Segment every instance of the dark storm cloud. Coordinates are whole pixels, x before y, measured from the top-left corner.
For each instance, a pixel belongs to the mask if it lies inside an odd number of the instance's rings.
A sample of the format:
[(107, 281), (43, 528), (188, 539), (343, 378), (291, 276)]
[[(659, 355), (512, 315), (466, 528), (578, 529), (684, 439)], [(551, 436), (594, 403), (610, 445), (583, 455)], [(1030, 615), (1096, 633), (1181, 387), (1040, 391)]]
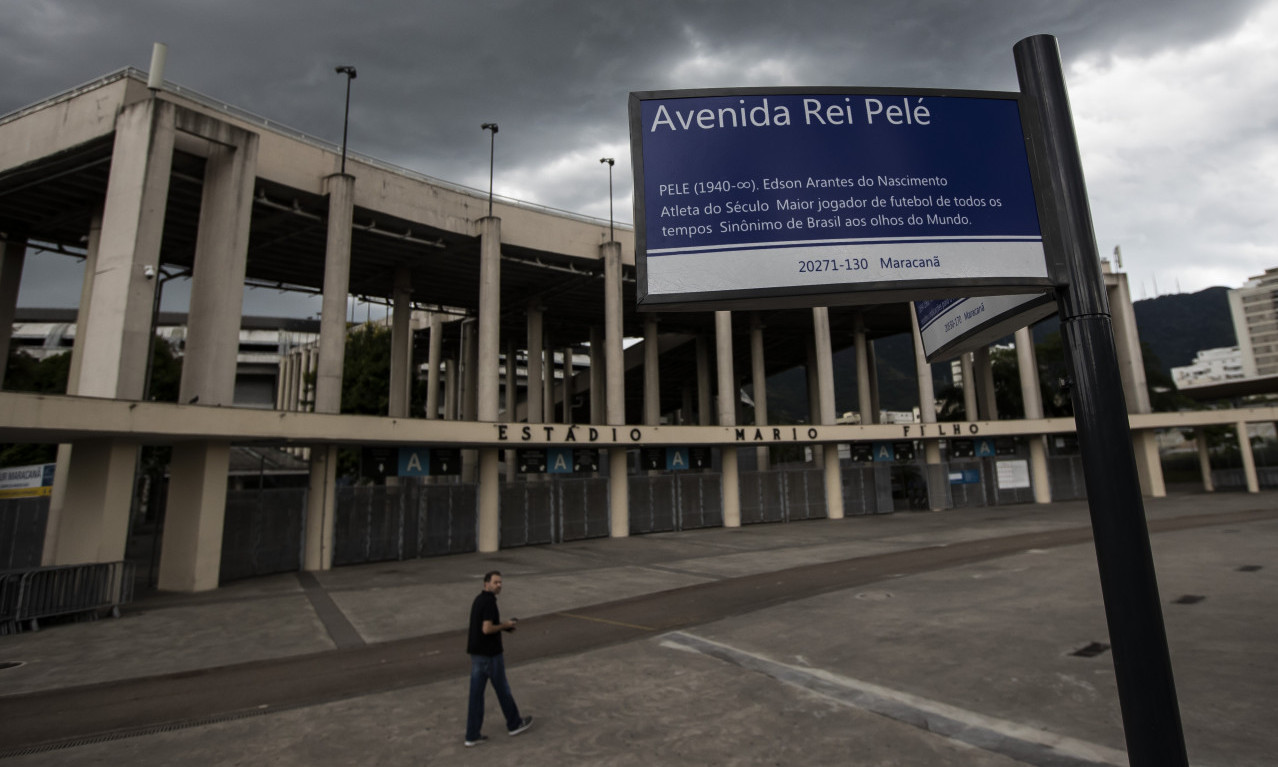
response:
[(469, 2), (220, 0), (214, 3), (165, 0), (45, 0), (7, 7), (0, 29), (0, 113), (5, 113), (125, 65), (148, 69), (153, 40), (169, 44), (167, 79), (329, 141), (340, 141), (344, 79), (332, 72), (335, 64), (357, 65), (360, 74), (352, 84), (350, 149), (454, 182), (486, 187), (488, 138), (479, 123), (496, 120), (497, 190), (556, 207), (607, 216), (606, 178), (597, 161), (603, 151), (616, 156), (618, 219), (629, 220), (629, 165), (625, 94), (632, 90), (757, 85), (856, 85), (1010, 90), (1016, 87), (1011, 48), (1018, 39), (1037, 33), (1057, 34), (1067, 64), (1088, 60), (1102, 67), (1115, 56), (1146, 58), (1227, 35), (1265, 3), (1257, 0), (1132, 0), (1108, 2), (1049, 0), (830, 2), (647, 0), (643, 2), (473, 0)]

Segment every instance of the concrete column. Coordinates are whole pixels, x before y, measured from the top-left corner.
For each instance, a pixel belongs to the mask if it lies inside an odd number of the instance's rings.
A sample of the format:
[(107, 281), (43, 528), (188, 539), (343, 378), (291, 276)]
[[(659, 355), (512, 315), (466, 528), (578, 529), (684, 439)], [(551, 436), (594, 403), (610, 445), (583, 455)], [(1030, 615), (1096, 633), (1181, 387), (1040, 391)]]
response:
[(287, 411), (300, 411), (301, 392), (300, 392), (303, 373), (302, 365), (303, 353), (302, 347), (292, 349), (288, 355), (289, 369), (288, 391), (286, 395)]
[[(464, 421), (478, 421), (478, 377), (479, 343), (477, 322), (471, 317), (461, 322), (461, 334), (462, 360), (460, 366), (459, 402), (461, 409), (460, 419)], [(462, 468), (462, 482), (478, 482), (478, 451), (474, 448), (461, 450)]]
[(303, 569), (307, 571), (329, 570), (332, 566), (332, 550), (335, 510), (336, 469), (338, 449), (336, 445), (315, 446), (310, 453), (310, 472), (303, 563)]
[(159, 589), (167, 591), (194, 592), (212, 590), (218, 588), (230, 453), (230, 443), (198, 443), (190, 446), (180, 443), (174, 446), (170, 466), (171, 478), (158, 581)]
[(992, 364), (989, 346), (983, 346), (973, 351), (974, 378), (978, 399), (978, 416), (977, 420), (995, 421), (999, 419), (995, 387), (992, 371)]
[(301, 376), (300, 364), (301, 354), (300, 349), (293, 348), (284, 356), (285, 372), (285, 386), (282, 403), (280, 409), (288, 411), (294, 411), (298, 410), (300, 380)]
[[(72, 448), (72, 444), (59, 444), (57, 454), (54, 481), (51, 492), (41, 564), (49, 567), (56, 562), (58, 537), (61, 527), (61, 516), (66, 500)], [(98, 213), (91, 217), (82, 282), (82, 287), (77, 316), (88, 317), (91, 300), (102, 226), (102, 215)], [(66, 393), (70, 395), (77, 395), (84, 350), (84, 332), (78, 327), (72, 351)]]
[(476, 382), (475, 388), (478, 400), (477, 411), (478, 420), (485, 422), (496, 422), (499, 414), (501, 279), (500, 268), (501, 246), (501, 218), (489, 216), (480, 221), (481, 238), (480, 285), (477, 351)]
[(863, 312), (857, 311), (854, 317), (854, 347), (856, 362), (858, 401), (858, 412), (863, 425), (871, 424), (876, 422), (876, 415), (872, 402), (872, 391), (873, 387), (869, 360), (870, 356), (869, 342), (865, 325)]
[(236, 130), (237, 146), (213, 145), (206, 161), (201, 208), (191, 282), (190, 312), (185, 343), (179, 401), (210, 406), (231, 406), (233, 402), (248, 246), (258, 147), (258, 136)]
[[(518, 404), (517, 347), (515, 342), (507, 340), (505, 359), (504, 412), (502, 420), (508, 422), (515, 422)], [(515, 482), (517, 472), (516, 459), (516, 450), (507, 448), (504, 453), (504, 459), (506, 466), (506, 482)]]
[[(920, 410), (920, 420), (926, 431), (926, 425), (937, 423), (934, 383), (931, 366), (927, 361), (922, 341), (916, 312), (912, 301), (909, 308), (912, 326)], [(924, 450), (929, 503), (930, 510), (937, 511), (947, 508), (946, 498), (948, 487), (948, 477), (942, 467), (939, 441), (934, 439), (924, 440)]]
[[(499, 413), (500, 289), (501, 219), (490, 216), (480, 220), (481, 244), (479, 314), (477, 333), (477, 361), (474, 387), (477, 399), (477, 418), (483, 422), (497, 422)], [(500, 544), (499, 463), (499, 448), (485, 447), (479, 450), (478, 522), (477, 548), (480, 553), (496, 552)]]
[[(1152, 410), (1143, 363), (1143, 357), (1126, 273), (1111, 273), (1104, 275), (1111, 312), (1111, 320), (1121, 379), (1129, 413), (1148, 413)], [(1133, 431), (1133, 445), (1142, 491), (1145, 496), (1164, 497), (1166, 492), (1155, 432), (1151, 430)]]
[(573, 361), (573, 350), (570, 345), (563, 348), (562, 381), (563, 424), (574, 424), (573, 402), (576, 396), (574, 377), (575, 373)]
[(660, 425), (660, 389), (658, 323), (656, 318), (647, 314), (644, 319), (644, 425)]
[(869, 374), (872, 422), (877, 424), (881, 418), (882, 409), (879, 391), (879, 377), (877, 371), (877, 355), (874, 341), (870, 340), (867, 344), (867, 359)]
[(67, 486), (65, 504), (60, 516), (52, 564), (63, 565), (123, 561), (127, 541), (134, 469), (138, 448), (136, 443), (104, 439), (89, 439), (73, 443), (67, 474), (74, 478)]
[[(1026, 420), (1041, 420), (1044, 416), (1035, 352), (1031, 329), (1026, 327), (1015, 331), (1015, 341), (1022, 398)], [(1050, 481), (1047, 464), (1046, 436), (1029, 435), (1027, 439), (1029, 445), (1032, 485), (1036, 503), (1046, 504), (1051, 502)]]
[(590, 420), (591, 424), (603, 424), (606, 419), (605, 369), (604, 348), (605, 343), (603, 330), (597, 326), (593, 326), (589, 329), (590, 349)]
[[(821, 397), (819, 376), (817, 368), (817, 360), (818, 352), (817, 343), (815, 337), (810, 337), (806, 340), (804, 372), (807, 390), (808, 418), (810, 423), (817, 424), (821, 423)], [(820, 445), (813, 447), (815, 455), (822, 451)], [(815, 460), (821, 461), (818, 454)]]
[(695, 342), (696, 347), (697, 401), (698, 425), (704, 426), (712, 424), (711, 403), (712, 392), (711, 385), (709, 344), (703, 336), (698, 335)]
[(543, 393), (544, 376), (543, 371), (544, 309), (538, 302), (530, 302), (527, 309), (527, 352), (526, 375), (526, 404), (527, 422), (532, 423), (542, 423), (546, 420), (543, 409), (544, 403)]
[[(766, 369), (762, 319), (758, 312), (752, 312), (750, 318), (750, 327), (752, 387), (755, 404), (755, 424), (761, 426), (768, 424)], [(756, 464), (759, 471), (767, 471), (770, 467), (770, 455), (768, 446), (756, 447)]]
[[(355, 177), (336, 173), (326, 179), (329, 201), (328, 225), (319, 352), (315, 376), (314, 413), (339, 413), (346, 338), (346, 315), (348, 295)], [(331, 570), (337, 453), (336, 445), (312, 448), (310, 459), (310, 484), (307, 501), (307, 519), (304, 548), (304, 570), (313, 571)]]
[(459, 398), (460, 376), (457, 360), (449, 358), (444, 364), (444, 420), (459, 420), (458, 402)]
[(1107, 294), (1111, 310), (1111, 319), (1120, 372), (1129, 413), (1148, 413), (1152, 411), (1143, 363), (1143, 356), (1126, 273), (1110, 273), (1105, 275)]
[(412, 298), (411, 273), (405, 265), (396, 268), (394, 278), (391, 349), (388, 413), (389, 417), (409, 418), (411, 405), (412, 355), (412, 332), (411, 328)]
[(1142, 491), (1145, 496), (1156, 497), (1166, 497), (1166, 489), (1157, 442), (1155, 430), (1132, 430), (1133, 447)]
[(544, 420), (549, 423), (555, 422), (555, 389), (556, 385), (555, 378), (555, 357), (549, 334), (543, 336), (543, 381), (542, 390), (543, 400), (542, 404)]
[(340, 413), (343, 368), (346, 339), (346, 313), (349, 288), (350, 254), (354, 198), (354, 176), (337, 174), (326, 178), (329, 200), (328, 227), (318, 365), (316, 371), (315, 413)]
[(84, 396), (138, 400), (142, 396), (147, 359), (151, 346), (151, 317), (156, 279), (145, 276), (148, 267), (153, 275), (158, 271), (175, 136), (175, 107), (151, 98), (122, 108), (116, 120), (116, 131), (94, 279), (94, 301), (77, 319), (77, 335), (84, 338), (84, 351), (77, 391)]
[(970, 421), (979, 420), (979, 412), (975, 379), (974, 356), (971, 352), (960, 355), (960, 366), (963, 385), (962, 386), (966, 419)]
[(460, 366), (461, 378), (460, 390), (461, 421), (478, 421), (479, 389), (479, 337), (477, 321), (473, 318), (468, 318), (461, 323), (461, 344), (462, 358)]
[(1236, 431), (1244, 472), (1247, 492), (1255, 494), (1259, 492), (1258, 476), (1246, 422), (1237, 422)]
[(1211, 469), (1209, 447), (1205, 429), (1199, 427), (1196, 431), (1195, 438), (1203, 487), (1205, 492), (1214, 492), (1214, 482)]
[(11, 233), (4, 233), (4, 239), (0, 239), (0, 355), (0, 386), (2, 386), (10, 350), (12, 332), (25, 258), (26, 239)]
[(427, 375), (426, 412), (425, 417), (432, 420), (439, 418), (440, 384), (440, 372), (442, 348), (442, 320), (437, 313), (431, 312), (429, 324), (428, 371)]
[(283, 409), (281, 404), (284, 402), (287, 383), (287, 355), (281, 351), (277, 365), (276, 378), (276, 391), (274, 399), (274, 409), (279, 410)]
[[(733, 372), (732, 315), (727, 311), (715, 311), (716, 346), (716, 360), (718, 375), (718, 421), (721, 426), (735, 426), (735, 406), (736, 396), (735, 377)], [(723, 514), (724, 525), (727, 529), (741, 527), (737, 447), (729, 445), (721, 446)]]
[[(93, 279), (93, 300), (77, 317), (77, 342), (84, 348), (76, 386), (79, 395), (132, 400), (141, 399), (152, 335), (151, 318), (176, 131), (176, 107), (153, 98), (123, 107), (116, 118), (116, 129)], [(137, 454), (136, 443), (89, 440), (73, 444), (67, 474), (68, 484), (58, 525), (53, 565), (124, 559)]]
[[(623, 302), (621, 244), (612, 240), (600, 246), (605, 268), (605, 305), (606, 407), (608, 425), (620, 426), (625, 424), (624, 358), (623, 341)], [(625, 447), (614, 447), (609, 449), (610, 536), (629, 537), (628, 472)]]
[(302, 360), (303, 366), (303, 374), (301, 384), (302, 405), (300, 409), (304, 412), (316, 412), (317, 398), (317, 381), (319, 357), (319, 346), (317, 342), (304, 351)]
[[(830, 329), (827, 307), (813, 307), (814, 342), (816, 351), (816, 368), (820, 409), (820, 424), (825, 425), (833, 424), (837, 420)], [(842, 482), (837, 445), (827, 444), (823, 451), (827, 516), (831, 519), (843, 519), (844, 513)]]
[[(190, 309), (179, 397), (181, 403), (197, 402), (201, 405), (227, 407), (234, 405), (234, 388), (258, 145), (257, 135), (227, 127), (226, 132), (233, 143), (213, 144), (205, 165), (203, 192), (192, 275)], [(173, 446), (158, 584), (159, 589), (190, 592), (218, 588), (226, 497), (230, 444), (218, 442), (180, 442)]]

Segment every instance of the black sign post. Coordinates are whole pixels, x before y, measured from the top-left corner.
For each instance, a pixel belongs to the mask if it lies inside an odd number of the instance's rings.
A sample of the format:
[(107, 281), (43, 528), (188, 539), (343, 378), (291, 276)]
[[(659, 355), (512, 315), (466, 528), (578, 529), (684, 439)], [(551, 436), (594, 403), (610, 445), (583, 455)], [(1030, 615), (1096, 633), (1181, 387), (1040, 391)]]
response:
[(1022, 93), (1038, 124), (1030, 133), (1038, 159), (1040, 206), (1049, 258), (1054, 254), (1064, 271), (1062, 283), (1056, 289), (1062, 331), (1074, 378), (1072, 393), (1090, 512), (1129, 757), (1132, 767), (1182, 767), (1188, 764), (1160, 602), (1106, 294), (1066, 88), (1055, 37), (1040, 34), (1020, 41), (1013, 49)]

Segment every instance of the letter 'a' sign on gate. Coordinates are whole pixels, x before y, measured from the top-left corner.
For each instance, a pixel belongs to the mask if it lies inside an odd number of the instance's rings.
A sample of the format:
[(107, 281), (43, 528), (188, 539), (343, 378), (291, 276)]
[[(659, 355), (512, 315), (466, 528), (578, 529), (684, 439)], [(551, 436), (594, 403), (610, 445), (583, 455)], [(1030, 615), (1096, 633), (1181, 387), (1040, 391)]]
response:
[(629, 102), (632, 157), (635, 176), (636, 261), (640, 309), (786, 307), (1039, 292), (1052, 286), (1038, 217), (1018, 93), (922, 90), (870, 91), (863, 89), (736, 89), (631, 93)]

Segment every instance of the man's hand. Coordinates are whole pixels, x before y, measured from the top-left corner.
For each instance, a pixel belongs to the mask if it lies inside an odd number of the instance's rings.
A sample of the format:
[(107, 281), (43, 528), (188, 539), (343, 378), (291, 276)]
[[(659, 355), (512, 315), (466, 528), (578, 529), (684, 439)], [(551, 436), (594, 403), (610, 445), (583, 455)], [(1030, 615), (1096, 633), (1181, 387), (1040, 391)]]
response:
[(511, 618), (508, 622), (508, 627), (504, 629), (509, 632), (514, 632), (517, 626), (518, 620), (517, 618)]

